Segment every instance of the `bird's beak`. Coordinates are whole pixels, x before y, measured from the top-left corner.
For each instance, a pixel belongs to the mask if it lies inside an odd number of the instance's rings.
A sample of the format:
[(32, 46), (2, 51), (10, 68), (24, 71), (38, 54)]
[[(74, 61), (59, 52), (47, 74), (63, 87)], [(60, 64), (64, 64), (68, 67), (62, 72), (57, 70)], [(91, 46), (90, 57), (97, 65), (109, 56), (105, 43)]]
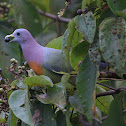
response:
[(10, 42), (14, 39), (14, 37), (11, 33), (11, 35), (7, 35), (5, 38), (5, 42), (9, 43)]

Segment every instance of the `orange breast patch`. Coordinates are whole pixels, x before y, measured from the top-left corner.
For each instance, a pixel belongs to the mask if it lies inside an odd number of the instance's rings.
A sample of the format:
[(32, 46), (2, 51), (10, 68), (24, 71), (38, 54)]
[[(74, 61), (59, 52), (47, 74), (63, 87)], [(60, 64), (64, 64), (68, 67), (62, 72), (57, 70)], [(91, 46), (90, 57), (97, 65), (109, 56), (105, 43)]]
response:
[(37, 62), (30, 62), (28, 63), (32, 70), (38, 75), (42, 75), (43, 73), (42, 66), (37, 64)]

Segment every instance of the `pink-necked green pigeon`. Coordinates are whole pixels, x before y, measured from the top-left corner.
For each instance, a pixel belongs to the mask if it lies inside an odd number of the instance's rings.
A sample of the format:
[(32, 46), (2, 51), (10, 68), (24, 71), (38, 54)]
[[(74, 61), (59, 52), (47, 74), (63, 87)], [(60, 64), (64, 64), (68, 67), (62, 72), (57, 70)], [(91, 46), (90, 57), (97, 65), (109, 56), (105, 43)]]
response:
[[(28, 30), (24, 29), (16, 29), (11, 35), (7, 35), (5, 38), (5, 42), (11, 42), (11, 41), (19, 43), (22, 49), (25, 59), (28, 63), (29, 65), (32, 69), (37, 75), (46, 75), (50, 77), (53, 81), (53, 82), (57, 82), (60, 81), (62, 75), (54, 72), (68, 72), (68, 68), (71, 72), (73, 69), (70, 65), (69, 69), (66, 64), (65, 62), (65, 58), (61, 50), (45, 47), (42, 46), (37, 43)], [(10, 39), (11, 37), (12, 39), (12, 40)]]

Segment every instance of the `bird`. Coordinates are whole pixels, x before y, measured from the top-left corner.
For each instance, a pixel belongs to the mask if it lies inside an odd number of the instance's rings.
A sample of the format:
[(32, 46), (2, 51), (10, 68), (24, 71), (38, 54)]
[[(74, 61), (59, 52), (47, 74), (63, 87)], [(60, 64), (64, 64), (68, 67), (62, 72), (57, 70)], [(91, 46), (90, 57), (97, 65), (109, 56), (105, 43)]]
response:
[(69, 67), (68, 67), (65, 61), (65, 57), (62, 50), (46, 47), (42, 46), (36, 42), (36, 41), (28, 30), (23, 28), (19, 28), (21, 29), (17, 29), (11, 34), (6, 36), (5, 38), (5, 42), (9, 43), (12, 42), (17, 42), (21, 46), (24, 57), (28, 64), (35, 73), (40, 76), (41, 75), (45, 75), (51, 78), (54, 83), (56, 83), (60, 82), (61, 78), (63, 74), (60, 74), (60, 72), (70, 73), (68, 72), (73, 71), (75, 71), (74, 70), (70, 64)]

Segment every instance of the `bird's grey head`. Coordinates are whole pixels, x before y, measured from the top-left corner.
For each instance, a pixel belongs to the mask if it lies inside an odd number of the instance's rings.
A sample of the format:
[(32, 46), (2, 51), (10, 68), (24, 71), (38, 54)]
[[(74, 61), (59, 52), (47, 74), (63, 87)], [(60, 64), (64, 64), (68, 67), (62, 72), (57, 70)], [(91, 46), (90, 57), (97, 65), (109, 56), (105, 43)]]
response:
[(17, 42), (21, 45), (27, 41), (28, 40), (34, 39), (33, 38), (29, 31), (25, 29), (16, 29), (11, 35), (7, 35), (5, 38), (5, 42), (8, 42), (6, 43), (10, 42), (14, 41), (12, 42)]

